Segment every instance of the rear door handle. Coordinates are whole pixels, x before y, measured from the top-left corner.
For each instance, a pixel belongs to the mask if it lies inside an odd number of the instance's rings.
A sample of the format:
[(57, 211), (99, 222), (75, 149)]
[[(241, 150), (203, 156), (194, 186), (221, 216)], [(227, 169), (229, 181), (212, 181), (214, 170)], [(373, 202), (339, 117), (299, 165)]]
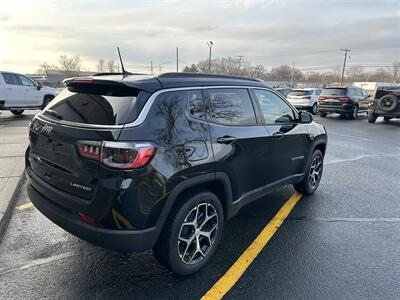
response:
[(230, 136), (225, 136), (217, 138), (217, 143), (224, 144), (230, 144), (236, 141), (237, 139), (237, 138)]
[(285, 134), (283, 132), (279, 131), (278, 131), (274, 133), (273, 134), (272, 136), (277, 139), (279, 139), (283, 138)]

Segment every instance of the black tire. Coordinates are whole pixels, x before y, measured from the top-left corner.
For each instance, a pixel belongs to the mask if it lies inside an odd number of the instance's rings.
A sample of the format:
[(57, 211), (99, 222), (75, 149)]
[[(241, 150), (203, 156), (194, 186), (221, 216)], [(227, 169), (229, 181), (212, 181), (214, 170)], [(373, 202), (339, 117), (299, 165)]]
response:
[(11, 112), (11, 113), (17, 116), (23, 115), (21, 114), (25, 111), (21, 109), (14, 109), (9, 111)]
[(46, 96), (43, 101), (41, 109), (43, 110), (51, 101), (53, 98), (54, 100), (54, 96)]
[(358, 115), (358, 113), (359, 109), (357, 105), (355, 105), (352, 111), (348, 116), (350, 120), (354, 120), (357, 119)]
[(388, 122), (393, 118), (391, 117), (384, 117), (384, 121), (386, 122)]
[[(220, 201), (216, 195), (207, 191), (203, 191), (191, 196), (187, 195), (181, 198), (178, 204), (171, 212), (159, 239), (153, 249), (154, 256), (161, 264), (168, 267), (176, 274), (183, 276), (190, 275), (198, 271), (208, 263), (212, 257), (221, 239), (224, 221), (223, 207)], [(209, 226), (216, 229), (209, 231), (209, 239), (204, 234), (207, 230), (200, 231)], [(202, 254), (197, 251), (196, 242), (201, 246)], [(182, 234), (187, 239), (191, 241), (189, 244), (183, 241)], [(198, 218), (194, 226), (194, 218), (197, 211)], [(205, 214), (210, 218), (207, 222), (204, 216)], [(199, 226), (198, 221), (205, 222)], [(210, 223), (217, 221), (216, 225)], [(182, 224), (187, 222), (187, 226)]]
[(318, 107), (317, 103), (314, 103), (314, 104), (311, 109), (311, 113), (314, 115), (316, 115), (318, 112)]
[(327, 116), (327, 113), (323, 112), (321, 112), (319, 113), (322, 118), (323, 116), (323, 118)]
[(371, 123), (375, 123), (377, 119), (377, 115), (370, 111), (369, 113), (368, 111), (368, 122)]
[[(310, 195), (314, 193), (318, 187), (322, 176), (323, 170), (323, 153), (318, 149), (314, 151), (312, 156), (307, 166), (304, 178), (300, 183), (294, 185), (295, 190), (305, 195)], [(315, 179), (316, 173), (310, 173), (315, 170), (318, 174), (318, 178)], [(312, 181), (315, 180), (315, 182)], [(319, 164), (317, 165), (314, 164)]]
[(340, 114), (340, 119), (347, 119), (348, 117), (348, 115), (344, 114)]

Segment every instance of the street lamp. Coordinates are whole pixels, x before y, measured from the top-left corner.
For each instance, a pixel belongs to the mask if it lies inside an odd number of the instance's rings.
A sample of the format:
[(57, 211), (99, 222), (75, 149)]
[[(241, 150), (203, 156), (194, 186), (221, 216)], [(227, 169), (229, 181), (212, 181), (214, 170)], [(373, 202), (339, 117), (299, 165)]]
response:
[(209, 68), (209, 73), (211, 73), (211, 61), (212, 49), (213, 43), (214, 42), (210, 41), (208, 42), (207, 43), (208, 47), (209, 45), (209, 66), (208, 70)]

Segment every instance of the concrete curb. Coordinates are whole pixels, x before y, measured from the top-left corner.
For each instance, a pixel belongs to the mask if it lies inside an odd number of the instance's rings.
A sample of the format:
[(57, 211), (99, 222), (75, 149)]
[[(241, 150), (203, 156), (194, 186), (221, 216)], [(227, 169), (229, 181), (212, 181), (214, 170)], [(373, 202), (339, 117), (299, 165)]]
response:
[(20, 190), (25, 178), (25, 164), (24, 157), (21, 157), (18, 161), (10, 177), (8, 177), (7, 181), (3, 189), (0, 194), (0, 243), (5, 232), (11, 216), (12, 208), (14, 207), (14, 203)]

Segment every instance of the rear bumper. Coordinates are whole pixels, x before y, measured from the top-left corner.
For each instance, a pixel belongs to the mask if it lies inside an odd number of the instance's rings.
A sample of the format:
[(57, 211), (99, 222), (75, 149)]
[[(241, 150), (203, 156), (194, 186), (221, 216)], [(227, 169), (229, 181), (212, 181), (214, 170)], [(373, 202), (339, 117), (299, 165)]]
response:
[(354, 107), (354, 105), (350, 103), (346, 103), (340, 106), (330, 105), (323, 105), (319, 104), (318, 107), (319, 112), (334, 113), (350, 113), (353, 111)]
[(28, 187), (28, 193), (29, 197), (36, 208), (49, 219), (57, 225), (74, 235), (96, 245), (106, 248), (122, 252), (142, 252), (152, 248), (156, 242), (159, 235), (159, 231), (156, 227), (140, 230), (117, 230), (100, 228), (92, 226), (80, 220), (78, 214), (63, 208), (47, 198), (33, 187), (29, 174), (27, 171)]
[(377, 116), (389, 117), (396, 118), (400, 118), (400, 110), (396, 110), (391, 112), (377, 110), (375, 109), (371, 109), (371, 107), (368, 111), (368, 113), (372, 113)]

